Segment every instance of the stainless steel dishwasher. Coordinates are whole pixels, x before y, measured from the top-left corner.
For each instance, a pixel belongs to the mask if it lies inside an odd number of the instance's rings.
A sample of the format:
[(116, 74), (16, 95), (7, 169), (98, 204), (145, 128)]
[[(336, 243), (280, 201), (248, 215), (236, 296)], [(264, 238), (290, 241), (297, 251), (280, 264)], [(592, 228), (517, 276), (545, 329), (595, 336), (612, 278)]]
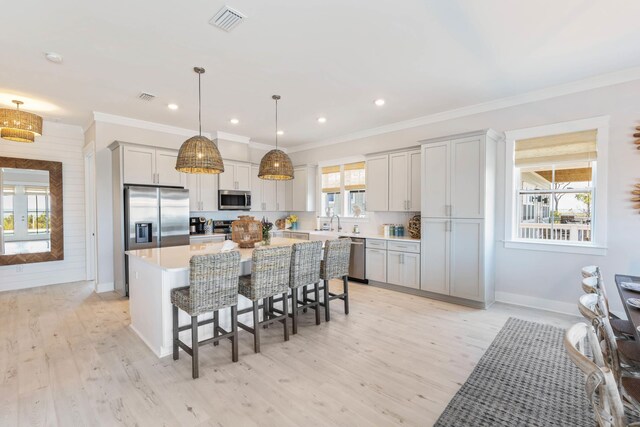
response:
[[(351, 245), (350, 261), (349, 266), (349, 279), (363, 283), (368, 283), (366, 276), (366, 269), (365, 246), (366, 239), (362, 238), (350, 237), (352, 242)], [(345, 236), (344, 238), (349, 238)]]

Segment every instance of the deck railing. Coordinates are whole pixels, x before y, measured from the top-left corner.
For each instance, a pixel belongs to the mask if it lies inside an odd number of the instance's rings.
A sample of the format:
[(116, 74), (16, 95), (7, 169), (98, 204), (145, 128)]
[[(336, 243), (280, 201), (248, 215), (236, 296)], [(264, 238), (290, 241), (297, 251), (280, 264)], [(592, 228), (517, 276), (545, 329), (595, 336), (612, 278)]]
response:
[(591, 241), (591, 225), (575, 223), (565, 224), (530, 223), (519, 223), (519, 237), (523, 239), (535, 239), (580, 242), (587, 242)]

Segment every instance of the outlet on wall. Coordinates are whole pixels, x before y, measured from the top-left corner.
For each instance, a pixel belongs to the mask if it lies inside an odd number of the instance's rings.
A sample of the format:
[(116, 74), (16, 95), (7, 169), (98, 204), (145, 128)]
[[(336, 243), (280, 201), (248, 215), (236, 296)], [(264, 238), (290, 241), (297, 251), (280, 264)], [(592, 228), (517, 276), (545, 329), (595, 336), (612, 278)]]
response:
[(16, 272), (23, 272), (23, 266), (21, 265), (17, 265), (16, 268)]

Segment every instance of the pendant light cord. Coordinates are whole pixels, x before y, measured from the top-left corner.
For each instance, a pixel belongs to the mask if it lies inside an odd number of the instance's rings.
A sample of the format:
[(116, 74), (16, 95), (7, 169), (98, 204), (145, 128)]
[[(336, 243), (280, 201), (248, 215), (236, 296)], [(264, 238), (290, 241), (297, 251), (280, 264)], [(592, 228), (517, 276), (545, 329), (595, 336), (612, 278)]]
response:
[(199, 121), (199, 136), (202, 136), (201, 129), (201, 73), (198, 73), (198, 79), (199, 105), (199, 115), (198, 113)]
[(278, 99), (275, 99), (276, 106), (275, 113), (276, 132), (276, 151), (278, 148)]

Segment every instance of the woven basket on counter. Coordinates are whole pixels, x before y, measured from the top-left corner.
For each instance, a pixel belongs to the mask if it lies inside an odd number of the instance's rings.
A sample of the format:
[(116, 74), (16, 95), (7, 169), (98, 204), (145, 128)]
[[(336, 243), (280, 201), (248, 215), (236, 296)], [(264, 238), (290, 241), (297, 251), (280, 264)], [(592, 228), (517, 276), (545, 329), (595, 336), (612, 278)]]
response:
[(232, 230), (232, 240), (238, 244), (240, 248), (254, 248), (256, 242), (260, 242), (262, 239), (262, 225), (260, 221), (255, 220), (253, 216), (239, 216), (238, 220), (232, 222), (231, 226)]
[(409, 220), (408, 229), (409, 236), (415, 239), (420, 239), (421, 237), (421, 219), (420, 215), (415, 215)]

